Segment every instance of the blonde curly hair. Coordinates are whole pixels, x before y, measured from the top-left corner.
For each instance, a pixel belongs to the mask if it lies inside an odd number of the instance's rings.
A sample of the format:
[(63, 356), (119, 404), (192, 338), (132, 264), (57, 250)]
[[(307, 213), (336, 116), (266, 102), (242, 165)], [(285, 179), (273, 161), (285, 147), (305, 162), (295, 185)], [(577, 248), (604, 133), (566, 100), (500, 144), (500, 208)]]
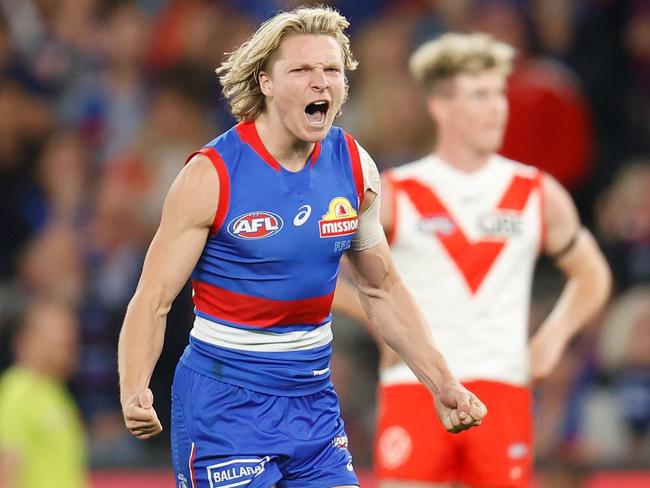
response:
[[(264, 108), (264, 98), (259, 85), (259, 74), (268, 68), (269, 62), (285, 37), (292, 34), (332, 35), (341, 47), (345, 70), (354, 71), (359, 63), (354, 58), (350, 48), (350, 40), (344, 31), (349, 25), (348, 20), (331, 7), (303, 7), (287, 12), (283, 12), (264, 22), (252, 36), (236, 50), (228, 54), (228, 58), (215, 70), (222, 85), (222, 91), (230, 106), (232, 114), (240, 121), (254, 119)], [(346, 79), (346, 99), (348, 87)]]

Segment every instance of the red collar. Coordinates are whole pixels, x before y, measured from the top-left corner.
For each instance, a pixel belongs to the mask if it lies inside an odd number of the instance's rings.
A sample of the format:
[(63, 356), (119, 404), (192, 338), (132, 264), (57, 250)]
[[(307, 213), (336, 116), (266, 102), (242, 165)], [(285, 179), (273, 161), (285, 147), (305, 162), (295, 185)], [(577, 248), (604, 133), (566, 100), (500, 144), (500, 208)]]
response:
[[(239, 136), (242, 141), (250, 145), (257, 154), (270, 166), (276, 171), (281, 172), (282, 168), (280, 164), (269, 152), (264, 145), (257, 130), (254, 120), (249, 121), (244, 121), (237, 124), (236, 129)], [(313, 167), (320, 154), (321, 148), (321, 144), (320, 141), (316, 143), (308, 164)]]

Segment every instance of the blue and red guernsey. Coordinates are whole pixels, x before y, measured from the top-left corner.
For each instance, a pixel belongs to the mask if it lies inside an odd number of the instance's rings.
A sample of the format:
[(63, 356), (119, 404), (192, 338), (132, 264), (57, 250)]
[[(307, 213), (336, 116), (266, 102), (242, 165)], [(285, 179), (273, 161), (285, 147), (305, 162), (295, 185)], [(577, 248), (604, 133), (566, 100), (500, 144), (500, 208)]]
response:
[(322, 141), (317, 143), (310, 159), (301, 171), (293, 173), (284, 169), (267, 151), (258, 135), (254, 122), (239, 124), (211, 142), (199, 152), (207, 156), (216, 168), (220, 182), (218, 209), (208, 240), (192, 275), (196, 319), (190, 337), (190, 343), (181, 360), (186, 365), (228, 383), (273, 395), (298, 396), (320, 391), (330, 384), (330, 364), (332, 335), (330, 309), (342, 254), (349, 249), (358, 224), (358, 210), (363, 197), (363, 177), (356, 142), (339, 128), (333, 127)]

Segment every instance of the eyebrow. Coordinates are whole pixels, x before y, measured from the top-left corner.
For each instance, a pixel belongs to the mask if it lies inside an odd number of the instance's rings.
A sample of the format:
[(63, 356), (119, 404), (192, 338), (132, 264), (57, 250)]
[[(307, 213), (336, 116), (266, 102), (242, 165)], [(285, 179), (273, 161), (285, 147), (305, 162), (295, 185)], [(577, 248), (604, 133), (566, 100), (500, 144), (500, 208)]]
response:
[(334, 67), (343, 68), (344, 63), (340, 61), (325, 61), (312, 64), (313, 63), (302, 61), (296, 61), (294, 62), (287, 62), (287, 65), (292, 69), (299, 67), (302, 68), (308, 68), (312, 69), (318, 64), (322, 65), (327, 68)]

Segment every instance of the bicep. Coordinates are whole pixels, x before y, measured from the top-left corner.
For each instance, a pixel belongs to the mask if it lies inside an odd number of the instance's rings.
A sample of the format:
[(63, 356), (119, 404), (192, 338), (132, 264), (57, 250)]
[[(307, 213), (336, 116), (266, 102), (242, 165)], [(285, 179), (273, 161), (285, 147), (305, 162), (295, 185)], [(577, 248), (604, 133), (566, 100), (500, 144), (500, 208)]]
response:
[(166, 197), (160, 225), (152, 241), (146, 256), (137, 292), (149, 291), (157, 295), (162, 303), (170, 305), (188, 279), (202, 252), (209, 234), (212, 222), (217, 209), (218, 193), (218, 178), (210, 162), (199, 161), (195, 164), (191, 163), (182, 170)]
[(566, 276), (572, 276), (589, 267), (594, 263), (605, 262), (601, 252), (594, 238), (588, 230), (582, 227), (577, 210), (567, 190), (550, 176), (545, 176), (544, 184), (545, 198), (545, 213), (546, 239), (544, 245), (544, 249)]
[(395, 270), (390, 253), (389, 248), (384, 237), (382, 242), (373, 247), (359, 251), (349, 251), (347, 254), (351, 265), (352, 273), (362, 293), (366, 289), (385, 289), (390, 285), (391, 277), (395, 276)]
[(544, 215), (545, 237), (543, 244), (543, 249), (545, 253), (551, 257), (557, 256), (563, 253), (567, 246), (572, 246), (572, 240), (578, 240), (581, 229), (581, 225), (577, 210), (567, 190), (549, 175), (544, 175), (543, 181), (544, 203)]

